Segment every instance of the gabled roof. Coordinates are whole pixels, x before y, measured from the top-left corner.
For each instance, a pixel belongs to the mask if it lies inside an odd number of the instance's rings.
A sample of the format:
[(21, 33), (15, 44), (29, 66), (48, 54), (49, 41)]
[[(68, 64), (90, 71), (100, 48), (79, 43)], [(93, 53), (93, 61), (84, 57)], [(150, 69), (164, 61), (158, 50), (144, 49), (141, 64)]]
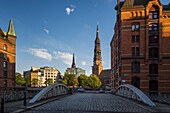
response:
[[(125, 0), (123, 5), (122, 8), (127, 8), (139, 6), (146, 6), (147, 5), (149, 1), (155, 1), (153, 0)], [(157, 1), (161, 4), (160, 0)], [(120, 5), (121, 5), (121, 4), (120, 3)]]

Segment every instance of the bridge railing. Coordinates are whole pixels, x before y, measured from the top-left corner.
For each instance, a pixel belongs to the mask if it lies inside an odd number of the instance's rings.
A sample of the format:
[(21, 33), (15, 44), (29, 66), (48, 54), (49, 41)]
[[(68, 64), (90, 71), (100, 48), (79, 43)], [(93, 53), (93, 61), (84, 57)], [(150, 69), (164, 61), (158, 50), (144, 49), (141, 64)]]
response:
[(160, 93), (156, 94), (152, 94), (146, 93), (147, 96), (153, 101), (155, 101), (161, 103), (170, 104), (170, 95), (168, 94), (162, 94)]
[(116, 89), (115, 94), (118, 95), (129, 98), (139, 101), (143, 101), (142, 102), (149, 105), (150, 106), (155, 106), (155, 104), (141, 91), (137, 88), (132, 85), (126, 84), (122, 85), (121, 85)]
[[(0, 91), (0, 99), (3, 98), (4, 95), (4, 98), (5, 102), (9, 102), (14, 101), (23, 100), (24, 98), (24, 94), (25, 90), (16, 91), (14, 90), (10, 90), (12, 91), (8, 90), (6, 91)], [(27, 98), (29, 99), (34, 97), (40, 90), (29, 90), (25, 91), (27, 92)]]
[(37, 101), (48, 98), (55, 97), (62, 95), (68, 94), (69, 92), (69, 90), (66, 85), (58, 83), (53, 83), (55, 84), (52, 84), (46, 87), (42, 90), (29, 101), (29, 103), (35, 103)]

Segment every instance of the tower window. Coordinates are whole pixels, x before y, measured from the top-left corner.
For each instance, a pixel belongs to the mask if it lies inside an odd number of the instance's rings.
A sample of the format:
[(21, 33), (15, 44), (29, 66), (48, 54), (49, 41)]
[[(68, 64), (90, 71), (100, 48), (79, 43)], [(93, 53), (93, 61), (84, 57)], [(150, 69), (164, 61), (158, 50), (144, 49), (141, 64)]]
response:
[(155, 5), (154, 5), (150, 8), (149, 13), (149, 19), (158, 19), (159, 9), (159, 7)]

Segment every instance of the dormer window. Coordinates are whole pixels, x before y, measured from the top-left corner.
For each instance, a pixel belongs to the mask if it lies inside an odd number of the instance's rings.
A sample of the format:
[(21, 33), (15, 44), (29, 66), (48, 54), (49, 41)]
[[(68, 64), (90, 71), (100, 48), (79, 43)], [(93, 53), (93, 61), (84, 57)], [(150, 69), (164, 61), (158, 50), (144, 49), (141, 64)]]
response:
[(159, 15), (158, 17), (159, 11), (159, 7), (155, 5), (154, 5), (150, 8), (149, 13), (149, 19), (158, 19)]

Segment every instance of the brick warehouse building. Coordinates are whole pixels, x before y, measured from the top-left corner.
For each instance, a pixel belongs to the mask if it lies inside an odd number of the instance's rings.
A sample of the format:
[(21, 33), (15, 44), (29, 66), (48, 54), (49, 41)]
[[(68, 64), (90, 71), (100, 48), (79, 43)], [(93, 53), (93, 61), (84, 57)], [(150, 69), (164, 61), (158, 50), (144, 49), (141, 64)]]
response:
[(114, 30), (115, 32), (110, 44), (111, 48), (111, 60), (112, 82), (112, 90), (113, 90), (122, 84), (131, 84), (135, 86), (145, 92), (170, 92), (170, 5), (162, 5), (160, 0), (126, 0), (122, 1), (118, 0), (118, 4), (116, 5), (115, 10), (117, 10), (117, 20), (115, 24)]
[(16, 54), (16, 38), (17, 38), (15, 34), (13, 25), (12, 20), (11, 18), (9, 25), (8, 32), (1, 31), (3, 30), (0, 27), (0, 88), (9, 87), (7, 88), (15, 87), (15, 66), (16, 58), (15, 60)]

